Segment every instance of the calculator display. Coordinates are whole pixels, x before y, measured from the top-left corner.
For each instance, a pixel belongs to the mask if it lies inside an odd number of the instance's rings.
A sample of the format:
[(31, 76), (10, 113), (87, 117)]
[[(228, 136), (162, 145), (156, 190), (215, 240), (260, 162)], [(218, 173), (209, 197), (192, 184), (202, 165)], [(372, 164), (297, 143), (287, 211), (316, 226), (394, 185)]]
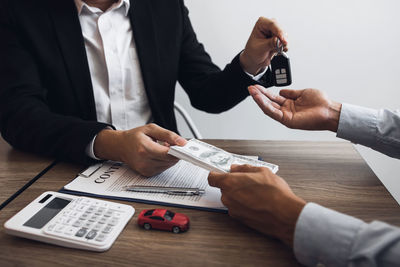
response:
[(38, 229), (42, 228), (45, 224), (58, 214), (61, 210), (71, 202), (71, 200), (68, 200), (56, 197), (27, 221), (22, 225)]

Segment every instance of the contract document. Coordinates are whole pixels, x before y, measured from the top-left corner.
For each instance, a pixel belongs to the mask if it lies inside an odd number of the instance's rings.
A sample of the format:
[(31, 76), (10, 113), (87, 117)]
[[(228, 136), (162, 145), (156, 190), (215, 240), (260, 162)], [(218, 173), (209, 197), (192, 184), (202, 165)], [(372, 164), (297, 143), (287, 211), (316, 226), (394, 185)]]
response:
[[(93, 165), (80, 174), (71, 182), (65, 186), (61, 191), (66, 193), (131, 201), (172, 206), (176, 206), (208, 210), (217, 211), (225, 211), (227, 210), (220, 201), (221, 193), (219, 189), (208, 185), (208, 171), (202, 168), (185, 161), (181, 160), (174, 166), (155, 176), (149, 178), (142, 176), (131, 169), (123, 163), (110, 161), (100, 164)], [(196, 188), (205, 190), (204, 194), (191, 196), (179, 195), (171, 195), (160, 193), (136, 192), (126, 191), (123, 187), (129, 185), (156, 186)]]

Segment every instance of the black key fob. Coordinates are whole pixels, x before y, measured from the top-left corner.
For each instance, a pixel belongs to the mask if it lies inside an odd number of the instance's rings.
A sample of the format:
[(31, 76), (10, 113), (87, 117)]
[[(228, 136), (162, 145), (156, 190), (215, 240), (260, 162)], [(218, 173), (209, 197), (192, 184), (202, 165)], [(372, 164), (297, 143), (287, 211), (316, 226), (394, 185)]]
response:
[(290, 65), (290, 61), (286, 54), (282, 51), (280, 51), (272, 58), (271, 62), (271, 66), (274, 85), (278, 87), (283, 86), (287, 86), (291, 84), (292, 82), (291, 72)]

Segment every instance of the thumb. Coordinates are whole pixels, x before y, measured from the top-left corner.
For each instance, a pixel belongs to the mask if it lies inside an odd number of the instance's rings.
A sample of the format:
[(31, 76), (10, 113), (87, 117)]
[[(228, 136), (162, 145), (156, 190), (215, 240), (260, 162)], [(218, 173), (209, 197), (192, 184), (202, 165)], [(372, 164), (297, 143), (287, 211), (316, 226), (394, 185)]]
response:
[(171, 145), (175, 145), (184, 146), (187, 142), (186, 140), (177, 134), (173, 132), (163, 128), (155, 124), (150, 124), (146, 129), (145, 134), (149, 136), (158, 141), (163, 141)]
[(215, 187), (221, 188), (224, 180), (226, 178), (226, 174), (222, 173), (212, 172), (210, 172), (208, 177), (208, 181), (210, 186)]
[(280, 95), (286, 98), (290, 99), (295, 100), (301, 96), (304, 90), (296, 90), (284, 89), (280, 91)]

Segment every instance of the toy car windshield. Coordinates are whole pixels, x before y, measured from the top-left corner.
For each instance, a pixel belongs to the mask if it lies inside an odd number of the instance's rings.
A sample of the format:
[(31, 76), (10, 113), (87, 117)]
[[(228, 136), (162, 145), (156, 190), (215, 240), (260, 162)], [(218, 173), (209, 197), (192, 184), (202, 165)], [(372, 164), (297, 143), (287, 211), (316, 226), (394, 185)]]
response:
[(150, 210), (149, 210), (144, 213), (144, 216), (149, 216), (153, 214), (154, 210), (154, 209)]
[(167, 210), (164, 216), (165, 219), (169, 221), (171, 221), (173, 218), (175, 214), (175, 213), (172, 212)]

